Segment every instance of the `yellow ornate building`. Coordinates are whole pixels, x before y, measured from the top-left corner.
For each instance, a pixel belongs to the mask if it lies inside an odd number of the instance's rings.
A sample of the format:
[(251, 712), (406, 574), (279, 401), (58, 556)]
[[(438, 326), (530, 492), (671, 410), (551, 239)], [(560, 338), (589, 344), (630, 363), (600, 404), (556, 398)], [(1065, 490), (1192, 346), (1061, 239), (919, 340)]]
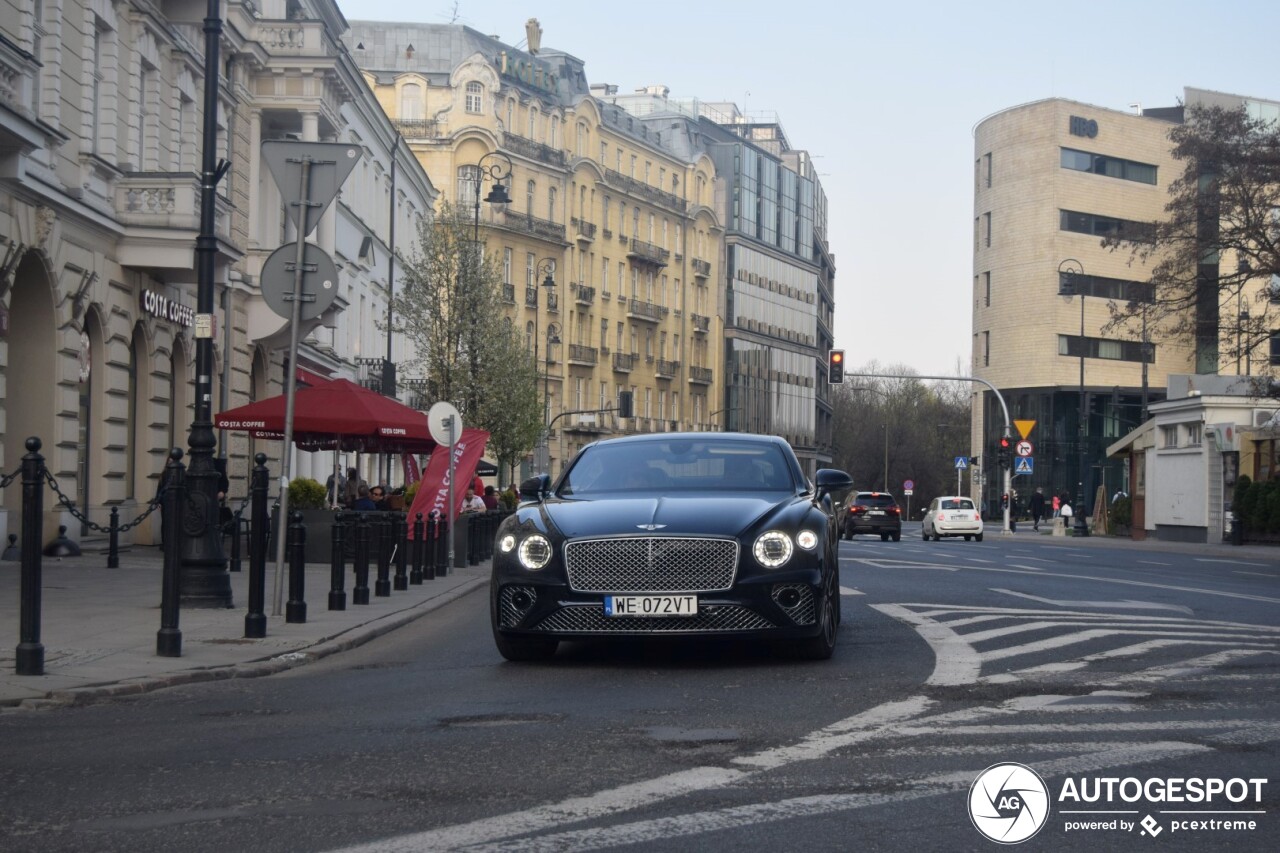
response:
[[(471, 209), (488, 251), (500, 255), (508, 315), (524, 332), (529, 351), (544, 373), (550, 470), (555, 471), (583, 445), (608, 434), (717, 428), (723, 395), (720, 271), (723, 228), (715, 203), (715, 167), (709, 157), (684, 144), (591, 94), (581, 61), (566, 53), (541, 50), (537, 21), (528, 22), (528, 50), (520, 50), (463, 26), (354, 21), (344, 40), (375, 95), (446, 199)], [(633, 392), (634, 418), (592, 412), (613, 407), (621, 391)], [(510, 202), (488, 203), (499, 184)]]

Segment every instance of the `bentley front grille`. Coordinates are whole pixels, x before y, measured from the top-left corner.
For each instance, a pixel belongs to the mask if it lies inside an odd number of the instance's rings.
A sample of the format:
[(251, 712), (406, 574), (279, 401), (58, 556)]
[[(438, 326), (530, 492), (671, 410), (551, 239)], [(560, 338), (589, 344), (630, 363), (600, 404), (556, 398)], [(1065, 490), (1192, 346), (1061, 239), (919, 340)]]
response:
[(750, 609), (737, 605), (700, 605), (697, 615), (686, 617), (613, 617), (605, 615), (603, 606), (599, 604), (566, 605), (543, 619), (537, 626), (538, 630), (561, 633), (578, 632), (627, 634), (633, 633), (759, 630), (776, 627), (771, 621)]
[(735, 540), (690, 538), (631, 537), (572, 541), (565, 546), (566, 567), (571, 588), (580, 592), (617, 593), (690, 593), (725, 591), (733, 586), (738, 559), (738, 546)]

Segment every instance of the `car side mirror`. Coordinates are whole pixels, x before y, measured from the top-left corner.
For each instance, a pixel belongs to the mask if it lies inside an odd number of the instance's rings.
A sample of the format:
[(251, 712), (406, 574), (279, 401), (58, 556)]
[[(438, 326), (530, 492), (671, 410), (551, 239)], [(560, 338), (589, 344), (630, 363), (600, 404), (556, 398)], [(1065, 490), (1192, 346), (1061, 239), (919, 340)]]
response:
[(826, 496), (834, 496), (838, 499), (853, 488), (853, 480), (849, 474), (843, 471), (835, 469), (820, 469), (815, 473), (816, 500), (820, 501)]
[(521, 496), (537, 501), (541, 501), (546, 493), (550, 491), (550, 485), (551, 479), (549, 475), (545, 474), (540, 474), (525, 480), (519, 485)]

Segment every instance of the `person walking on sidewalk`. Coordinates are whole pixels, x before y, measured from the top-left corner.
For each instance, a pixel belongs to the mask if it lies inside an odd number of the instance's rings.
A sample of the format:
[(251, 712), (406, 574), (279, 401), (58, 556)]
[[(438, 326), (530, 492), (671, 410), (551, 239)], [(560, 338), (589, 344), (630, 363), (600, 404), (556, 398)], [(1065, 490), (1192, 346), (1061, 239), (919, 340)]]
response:
[(1046, 500), (1044, 496), (1042, 487), (1037, 487), (1030, 500), (1030, 507), (1033, 524), (1033, 531), (1038, 531), (1038, 526), (1045, 513)]

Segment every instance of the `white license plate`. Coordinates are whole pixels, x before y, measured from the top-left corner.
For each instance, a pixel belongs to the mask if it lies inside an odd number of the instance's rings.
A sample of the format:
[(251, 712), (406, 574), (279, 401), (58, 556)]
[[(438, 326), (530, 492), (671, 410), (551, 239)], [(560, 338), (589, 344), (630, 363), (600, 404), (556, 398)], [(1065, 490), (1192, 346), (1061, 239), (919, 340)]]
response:
[(648, 595), (646, 596), (606, 596), (604, 600), (605, 616), (663, 617), (668, 616), (693, 616), (697, 614), (697, 595)]
[(881, 516), (885, 515), (884, 511), (878, 510), (872, 510), (868, 512), (868, 516)]

